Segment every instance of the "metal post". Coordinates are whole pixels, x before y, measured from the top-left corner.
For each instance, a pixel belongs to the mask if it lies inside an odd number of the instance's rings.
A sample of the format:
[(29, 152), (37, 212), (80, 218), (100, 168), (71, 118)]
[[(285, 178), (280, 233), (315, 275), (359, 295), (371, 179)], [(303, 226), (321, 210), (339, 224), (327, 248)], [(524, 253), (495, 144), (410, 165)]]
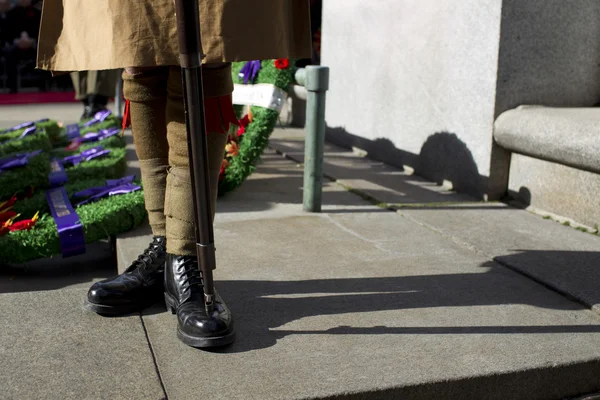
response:
[(303, 70), (299, 70), (296, 75), (296, 79), (299, 84), (305, 86), (307, 90), (306, 128), (305, 149), (304, 172), (303, 205), (304, 210), (310, 212), (320, 212), (322, 203), (323, 159), (325, 132), (325, 116), (326, 92), (329, 87), (329, 68), (321, 66), (308, 66)]
[(115, 92), (115, 113), (118, 118), (122, 118), (123, 116), (123, 107), (122, 103), (123, 93), (122, 95), (123, 87), (123, 82), (122, 77), (120, 72), (117, 81)]

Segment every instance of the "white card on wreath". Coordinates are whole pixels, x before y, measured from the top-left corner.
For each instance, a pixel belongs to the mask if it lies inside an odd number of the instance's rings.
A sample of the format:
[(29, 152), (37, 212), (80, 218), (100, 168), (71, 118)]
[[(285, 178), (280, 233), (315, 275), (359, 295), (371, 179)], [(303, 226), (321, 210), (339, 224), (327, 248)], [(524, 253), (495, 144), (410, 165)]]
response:
[(271, 109), (280, 113), (284, 105), (288, 93), (272, 84), (257, 84), (251, 85), (235, 84), (232, 96), (233, 104), (238, 105), (258, 106)]

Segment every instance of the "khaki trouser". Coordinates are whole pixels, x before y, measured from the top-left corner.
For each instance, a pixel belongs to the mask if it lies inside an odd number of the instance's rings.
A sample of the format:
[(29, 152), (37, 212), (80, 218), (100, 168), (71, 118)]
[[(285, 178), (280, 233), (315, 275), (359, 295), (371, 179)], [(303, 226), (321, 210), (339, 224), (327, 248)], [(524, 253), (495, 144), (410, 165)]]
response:
[(73, 72), (70, 74), (76, 93), (76, 100), (85, 100), (90, 95), (100, 95), (111, 98), (115, 96), (116, 84), (119, 77), (119, 70), (105, 70), (101, 71), (83, 71)]
[[(181, 75), (181, 69), (177, 67), (150, 68), (133, 73), (128, 69), (123, 73), (124, 85), (123, 89), (125, 98), (130, 101), (131, 124), (136, 150), (140, 163), (145, 199), (145, 204), (153, 234), (159, 236), (167, 236), (167, 253), (178, 255), (195, 255), (194, 211), (193, 207)], [(213, 127), (207, 136), (209, 172), (212, 194), (212, 208), (214, 217), (220, 168), (223, 160), (227, 134), (233, 113), (230, 94), (233, 90), (230, 65), (216, 69), (203, 69), (205, 97), (207, 101), (206, 113), (207, 125)], [(208, 108), (209, 102), (220, 106)]]

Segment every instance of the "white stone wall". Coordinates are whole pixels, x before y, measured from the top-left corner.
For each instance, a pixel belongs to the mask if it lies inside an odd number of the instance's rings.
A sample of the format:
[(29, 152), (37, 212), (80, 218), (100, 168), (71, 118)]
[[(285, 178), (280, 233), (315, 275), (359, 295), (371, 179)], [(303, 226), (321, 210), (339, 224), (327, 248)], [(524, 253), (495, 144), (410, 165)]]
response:
[[(455, 135), (471, 154), (479, 174), (488, 176), (489, 170), (499, 45), (501, 0), (378, 0), (374, 1), (344, 0), (325, 0), (323, 8), (322, 64), (331, 67), (331, 81), (326, 114), (328, 128), (343, 128), (347, 133), (370, 140), (388, 138), (397, 149), (416, 155), (420, 154), (424, 143), (435, 133), (447, 132)], [(440, 143), (432, 156), (426, 155), (411, 162), (418, 165), (421, 174), (435, 178), (446, 178), (443, 170), (451, 169), (454, 162), (461, 163), (465, 160), (453, 160), (453, 144)], [(411, 164), (410, 157), (399, 163)], [(473, 186), (479, 186), (481, 182), (473, 182)]]

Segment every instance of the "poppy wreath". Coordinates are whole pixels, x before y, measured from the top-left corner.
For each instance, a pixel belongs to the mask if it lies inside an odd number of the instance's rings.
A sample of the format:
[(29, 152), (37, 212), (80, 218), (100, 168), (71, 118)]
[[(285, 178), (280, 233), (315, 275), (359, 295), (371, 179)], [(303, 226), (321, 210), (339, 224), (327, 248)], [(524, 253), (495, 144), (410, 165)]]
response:
[(57, 138), (61, 135), (62, 129), (59, 123), (53, 120), (47, 119), (42, 120), (27, 122), (5, 130), (0, 130), (0, 157), (10, 154), (42, 149), (48, 152), (52, 147), (52, 137)]
[[(50, 151), (54, 147), (67, 146), (73, 140), (67, 134), (67, 129), (60, 123), (54, 120), (48, 119), (40, 119), (42, 120), (26, 122), (5, 130), (0, 130), (0, 157), (12, 154), (27, 152), (38, 150)], [(83, 137), (87, 134), (97, 132), (104, 129), (115, 128), (119, 126), (119, 119), (111, 114), (105, 113), (97, 118), (93, 118), (77, 124), (79, 135)], [(117, 143), (114, 139), (111, 147)], [(124, 147), (124, 141), (121, 139)]]
[[(59, 133), (54, 135), (56, 141), (52, 142), (45, 129), (36, 127), (36, 133), (19, 139), (33, 138), (39, 135), (47, 140), (40, 141), (41, 146), (36, 149), (32, 143), (25, 148), (14, 147), (9, 150), (3, 144), (7, 140), (19, 138), (22, 134), (22, 128), (3, 134), (10, 135), (0, 143), (0, 154), (10, 154), (0, 158), (0, 264), (16, 264), (64, 253), (56, 222), (51, 213), (47, 193), (50, 183), (51, 159), (59, 159), (64, 168), (64, 176), (69, 179), (59, 188), (73, 206), (81, 227), (81, 244), (94, 242), (131, 229), (140, 224), (146, 215), (141, 184), (133, 180), (134, 176), (122, 178), (126, 170), (125, 142), (116, 128), (117, 119), (108, 119), (87, 127), (79, 125), (79, 137), (67, 137), (66, 129), (58, 124)], [(6, 160), (17, 162), (16, 167), (6, 168)], [(56, 147), (48, 152), (48, 141)], [(17, 163), (26, 158), (24, 166)]]
[[(140, 189), (127, 193), (103, 198), (97, 201), (78, 206), (75, 209), (80, 224), (83, 232), (83, 240), (88, 244), (104, 239), (111, 235), (128, 231), (139, 225), (144, 219), (146, 214), (143, 193)], [(51, 214), (39, 212), (30, 219), (17, 222), (9, 226), (0, 226), (0, 264), (19, 264), (38, 259), (59, 255), (63, 250), (56, 223)], [(3, 212), (0, 207), (0, 219)], [(19, 203), (18, 199), (15, 204)]]
[[(89, 133), (94, 133), (106, 129), (119, 128), (121, 125), (121, 120), (111, 114), (110, 114), (103, 119), (99, 118), (94, 118), (85, 122), (79, 122), (77, 125), (80, 136), (84, 136)], [(73, 138), (70, 138), (67, 134), (67, 129), (59, 123), (60, 129), (59, 133), (56, 137), (50, 136), (51, 141), (54, 147), (60, 147), (67, 146), (71, 143)]]
[(46, 131), (42, 128), (33, 127), (29, 132), (24, 130), (9, 134), (4, 135), (0, 134), (0, 158), (6, 156), (17, 153), (33, 151), (39, 149), (46, 151), (50, 151), (52, 148), (52, 144)]
[[(90, 179), (117, 179), (124, 175), (127, 167), (126, 158), (126, 150), (122, 148), (105, 149), (102, 145), (90, 149), (78, 151), (69, 156), (64, 157), (62, 161), (68, 182)], [(54, 157), (52, 153), (34, 151), (26, 154), (19, 154), (14, 157), (27, 157), (27, 162), (25, 166), (0, 171), (0, 201), (7, 199), (16, 194), (25, 192), (33, 188), (50, 188), (51, 161)]]
[[(260, 157), (268, 144), (268, 140), (279, 118), (279, 111), (256, 106), (251, 106), (246, 113), (247, 107), (235, 106), (238, 115), (240, 126), (234, 133), (230, 131), (219, 178), (219, 195), (223, 195), (241, 185), (246, 178), (255, 170)], [(287, 92), (289, 85), (293, 83), (295, 70), (291, 61), (287, 59), (270, 60), (232, 63), (233, 81), (239, 84), (258, 84), (262, 83), (271, 84)]]
[[(5, 141), (18, 138), (27, 130), (34, 126), (38, 129), (38, 133), (42, 129), (46, 134), (50, 141), (55, 146), (70, 142), (69, 141), (66, 134), (66, 128), (60, 123), (51, 119), (46, 118), (41, 120), (26, 122), (5, 130), (0, 130), (0, 145)], [(82, 135), (86, 133), (108, 128), (120, 126), (118, 118), (107, 112), (103, 116), (99, 116), (77, 124)], [(31, 137), (36, 137), (32, 133)]]

